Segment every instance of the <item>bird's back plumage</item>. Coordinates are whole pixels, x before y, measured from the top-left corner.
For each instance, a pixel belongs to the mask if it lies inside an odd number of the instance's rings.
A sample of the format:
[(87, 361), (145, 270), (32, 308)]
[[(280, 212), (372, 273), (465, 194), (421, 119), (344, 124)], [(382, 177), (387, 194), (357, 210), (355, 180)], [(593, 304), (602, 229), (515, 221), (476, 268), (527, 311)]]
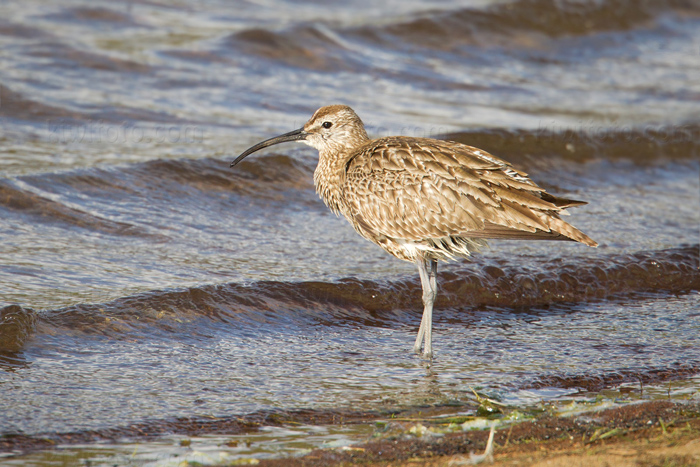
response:
[(424, 138), (386, 137), (370, 141), (354, 151), (347, 163), (344, 183), (341, 188), (346, 207), (343, 212), (359, 233), (401, 259), (415, 261), (417, 255), (438, 259), (448, 259), (467, 255), (484, 244), (484, 238), (571, 240), (594, 246), (595, 242), (577, 229), (560, 219), (559, 215), (565, 208), (586, 203), (556, 197), (547, 193), (528, 178), (526, 174), (515, 169), (508, 163), (482, 150), (458, 143)]

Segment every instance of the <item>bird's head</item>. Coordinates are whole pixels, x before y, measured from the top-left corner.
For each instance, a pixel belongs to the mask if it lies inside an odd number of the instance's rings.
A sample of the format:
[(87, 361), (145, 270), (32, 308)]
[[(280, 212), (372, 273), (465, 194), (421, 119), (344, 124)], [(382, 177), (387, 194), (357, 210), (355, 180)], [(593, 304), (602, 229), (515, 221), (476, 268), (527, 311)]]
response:
[(343, 105), (332, 105), (319, 108), (311, 118), (302, 128), (264, 141), (253, 146), (245, 151), (232, 162), (231, 168), (247, 156), (263, 148), (289, 141), (296, 141), (303, 142), (317, 149), (322, 156), (337, 153), (343, 153), (359, 146), (369, 140), (362, 121), (350, 107)]

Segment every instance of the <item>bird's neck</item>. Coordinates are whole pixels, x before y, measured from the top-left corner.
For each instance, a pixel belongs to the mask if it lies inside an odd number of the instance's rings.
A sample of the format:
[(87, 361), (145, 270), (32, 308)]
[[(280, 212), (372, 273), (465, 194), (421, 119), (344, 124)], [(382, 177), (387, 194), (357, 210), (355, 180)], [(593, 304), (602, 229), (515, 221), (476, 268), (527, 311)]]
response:
[(346, 169), (347, 165), (354, 152), (346, 152), (329, 154), (324, 151), (319, 151), (319, 162), (314, 173), (314, 182), (316, 190), (320, 197), (331, 210), (338, 215), (345, 214), (345, 205), (342, 194), (342, 187), (345, 181)]

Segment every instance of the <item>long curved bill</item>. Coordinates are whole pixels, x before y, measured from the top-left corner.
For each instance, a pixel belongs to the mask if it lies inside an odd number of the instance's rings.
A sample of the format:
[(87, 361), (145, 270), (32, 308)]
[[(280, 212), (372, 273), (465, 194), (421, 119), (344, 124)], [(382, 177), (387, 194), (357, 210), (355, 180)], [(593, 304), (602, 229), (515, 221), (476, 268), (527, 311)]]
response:
[(295, 141), (300, 141), (306, 139), (307, 135), (303, 128), (301, 128), (276, 137), (274, 137), (259, 143), (251, 147), (238, 156), (229, 166), (233, 167), (246, 157), (251, 154), (261, 149), (274, 145), (286, 142)]

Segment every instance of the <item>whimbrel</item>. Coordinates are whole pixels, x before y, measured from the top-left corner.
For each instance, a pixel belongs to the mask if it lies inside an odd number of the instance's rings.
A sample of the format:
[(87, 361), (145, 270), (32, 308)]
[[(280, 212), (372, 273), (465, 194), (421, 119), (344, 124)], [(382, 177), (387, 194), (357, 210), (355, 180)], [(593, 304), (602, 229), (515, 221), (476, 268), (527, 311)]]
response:
[(397, 136), (370, 140), (360, 119), (349, 106), (333, 105), (320, 108), (302, 128), (261, 142), (244, 151), (231, 164), (231, 168), (249, 155), (268, 146), (291, 141), (303, 142), (319, 150), (319, 161), (314, 173), (314, 184), (322, 200), (337, 215), (342, 214), (359, 234), (400, 259), (416, 263), (422, 284), (424, 311), (413, 351), (432, 359), (432, 311), (437, 292), (437, 261), (466, 257), (486, 244), (487, 239), (568, 240), (596, 247), (596, 242), (560, 218), (566, 208), (588, 203), (552, 196), (510, 164), (480, 149), (459, 143), (432, 139)]

